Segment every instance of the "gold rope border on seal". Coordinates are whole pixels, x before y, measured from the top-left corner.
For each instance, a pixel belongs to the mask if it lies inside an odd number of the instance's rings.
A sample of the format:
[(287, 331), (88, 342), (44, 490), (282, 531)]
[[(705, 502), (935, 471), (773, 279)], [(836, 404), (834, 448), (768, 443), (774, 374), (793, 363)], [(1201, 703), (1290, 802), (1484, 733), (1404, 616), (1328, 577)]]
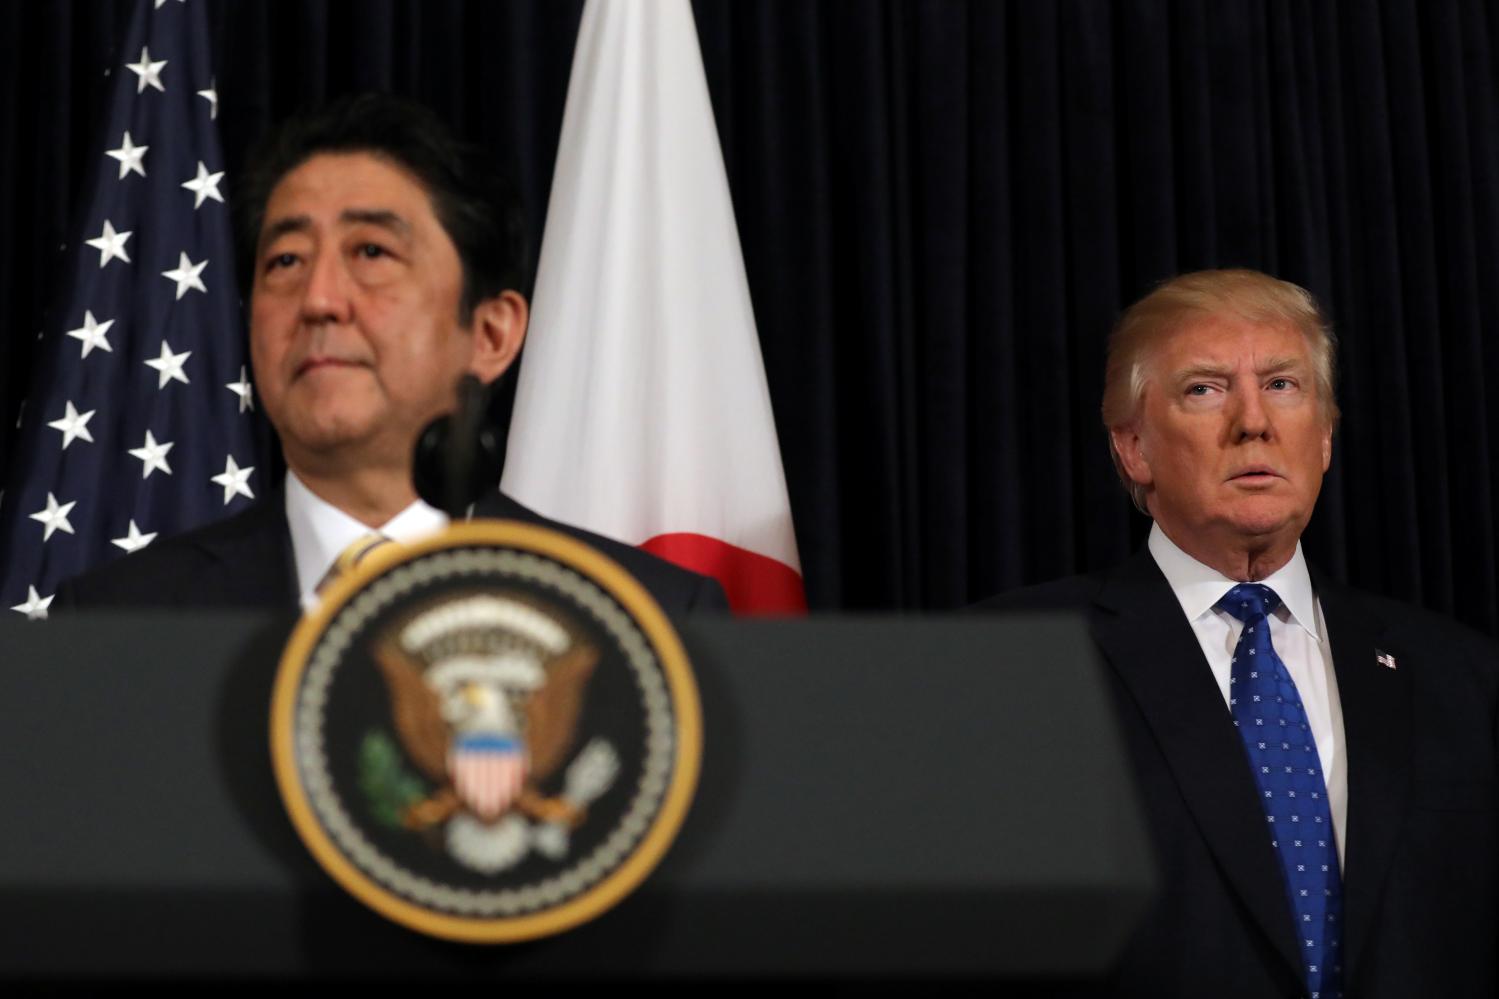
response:
[[(552, 530), (517, 521), (492, 520), (455, 524), (439, 535), (408, 545), (389, 545), (371, 552), (353, 571), (335, 581), (318, 606), (297, 624), (280, 661), (271, 702), (270, 735), (273, 772), (293, 826), (318, 863), (338, 884), (364, 904), (397, 923), (432, 936), (468, 943), (511, 943), (557, 934), (603, 914), (639, 886), (662, 858), (679, 831), (696, 788), (701, 764), (702, 724), (699, 694), (684, 647), (663, 611), (646, 589), (616, 562), (581, 541)], [(312, 652), (337, 614), (368, 585), (393, 568), (439, 551), (476, 546), (505, 547), (551, 558), (593, 582), (619, 603), (644, 633), (663, 669), (677, 726), (671, 781), (651, 826), (625, 861), (591, 888), (556, 907), (519, 917), (471, 918), (436, 913), (397, 896), (360, 871), (334, 845), (314, 813), (299, 778), (294, 746), (294, 721), (298, 692)]]

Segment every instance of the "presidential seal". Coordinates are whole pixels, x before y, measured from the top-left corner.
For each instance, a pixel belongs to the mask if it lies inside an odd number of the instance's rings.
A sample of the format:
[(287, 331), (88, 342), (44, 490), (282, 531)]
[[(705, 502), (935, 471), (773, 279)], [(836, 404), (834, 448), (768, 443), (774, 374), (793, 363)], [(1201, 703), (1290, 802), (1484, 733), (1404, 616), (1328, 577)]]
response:
[(529, 525), (497, 521), (463, 524), (416, 546), (384, 545), (330, 585), (320, 605), (295, 630), (281, 662), (272, 702), (271, 743), (276, 779), (294, 826), (318, 862), (342, 887), (379, 913), (421, 932), (460, 941), (503, 943), (561, 932), (604, 911), (633, 890), (659, 861), (680, 826), (697, 781), (702, 729), (696, 688), (681, 642), (650, 595), (618, 565), (572, 537)]

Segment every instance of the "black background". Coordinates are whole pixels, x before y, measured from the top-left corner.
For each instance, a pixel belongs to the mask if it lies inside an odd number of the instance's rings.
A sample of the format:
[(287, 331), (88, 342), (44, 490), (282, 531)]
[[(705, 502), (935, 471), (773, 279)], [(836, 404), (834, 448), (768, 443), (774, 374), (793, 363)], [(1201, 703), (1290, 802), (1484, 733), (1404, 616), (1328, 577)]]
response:
[[(997, 590), (1119, 560), (1147, 530), (1117, 487), (1097, 418), (1104, 336), (1120, 308), (1171, 273), (1211, 266), (1256, 266), (1309, 287), (1328, 308), (1342, 341), (1340, 399), (1345, 417), (1307, 547), (1313, 560), (1357, 585), (1417, 601), (1499, 634), (1495, 445), (1499, 435), (1499, 293), (1499, 84), (1495, 75), (1496, 11), (1482, 2), (1244, 0), (842, 3), (699, 0), (694, 6), (741, 235), (808, 588), (813, 608), (951, 608)], [(229, 183), (250, 139), (293, 107), (352, 90), (389, 89), (425, 100), (467, 134), (503, 152), (516, 172), (538, 246), (580, 9), (578, 2), (297, 1), (210, 3)], [(63, 333), (48, 311), (79, 193), (99, 148), (103, 101), (130, 4), (80, 0), (0, 6), (0, 470), (0, 487), (25, 473), (8, 462), (37, 342)]]

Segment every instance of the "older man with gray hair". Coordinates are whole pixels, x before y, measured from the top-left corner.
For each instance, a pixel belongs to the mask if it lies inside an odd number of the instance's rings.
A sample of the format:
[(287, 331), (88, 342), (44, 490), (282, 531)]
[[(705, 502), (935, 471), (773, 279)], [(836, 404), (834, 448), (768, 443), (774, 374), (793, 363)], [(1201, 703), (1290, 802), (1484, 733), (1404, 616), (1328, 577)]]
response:
[(1102, 413), (1116, 467), (1136, 506), (1155, 521), (1145, 550), (1115, 569), (1006, 594), (983, 605), (994, 610), (1074, 609), (1083, 613), (1103, 658), (1157, 849), (1163, 894), (1115, 969), (1115, 985), (1123, 994), (1159, 996), (1494, 996), (1499, 893), (1499, 646), (1443, 618), (1341, 586), (1307, 565), (1300, 544), (1329, 464), (1338, 414), (1334, 393), (1335, 340), (1313, 297), (1300, 287), (1248, 269), (1183, 274), (1164, 283), (1124, 313), (1110, 339)]

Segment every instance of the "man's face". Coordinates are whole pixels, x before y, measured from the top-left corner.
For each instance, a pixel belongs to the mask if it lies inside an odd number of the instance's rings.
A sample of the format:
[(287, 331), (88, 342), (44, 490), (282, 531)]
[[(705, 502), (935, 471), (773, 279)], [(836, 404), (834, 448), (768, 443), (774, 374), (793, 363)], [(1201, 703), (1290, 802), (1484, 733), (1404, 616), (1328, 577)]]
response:
[(462, 271), (458, 252), (437, 219), (425, 189), (406, 170), (368, 153), (316, 155), (285, 175), (269, 196), (260, 237), (252, 295), (250, 341), (257, 388), (293, 468), (318, 467), (348, 470), (372, 464), (399, 467), (409, 462), (414, 441), (425, 423), (452, 408), (456, 381), (467, 370), (491, 379), (482, 308), (466, 329), (459, 324)]
[(1331, 454), (1331, 428), (1319, 403), (1313, 367), (1304, 336), (1289, 324), (1264, 325), (1227, 314), (1192, 320), (1168, 338), (1150, 363), (1143, 407), (1137, 424), (1112, 433), (1130, 478), (1147, 487), (1147, 503), (1154, 519), (1180, 547), (1211, 565), (1222, 553), (1256, 549), (1290, 550), (1310, 519)]

